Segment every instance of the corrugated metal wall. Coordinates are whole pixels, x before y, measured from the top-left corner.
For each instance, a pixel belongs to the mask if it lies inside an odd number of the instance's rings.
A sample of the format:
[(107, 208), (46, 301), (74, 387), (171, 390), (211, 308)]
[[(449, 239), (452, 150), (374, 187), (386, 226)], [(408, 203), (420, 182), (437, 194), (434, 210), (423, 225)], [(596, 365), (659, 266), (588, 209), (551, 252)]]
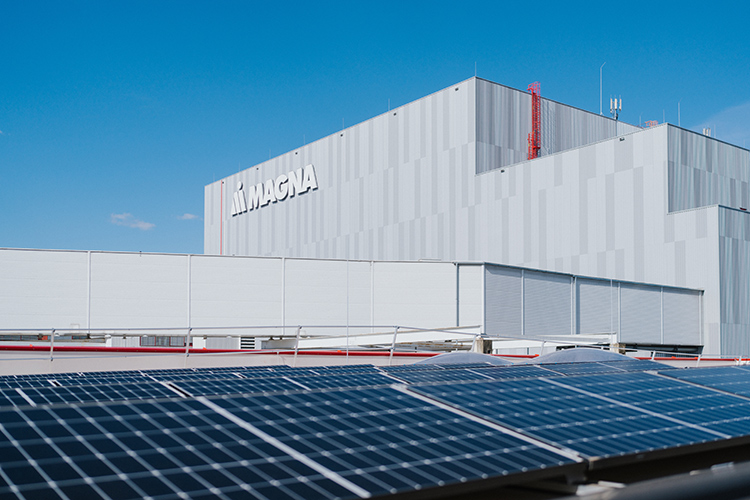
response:
[(750, 151), (686, 130), (675, 127), (669, 127), (669, 155), (668, 159), (669, 191), (669, 211), (676, 211), (718, 204), (734, 208), (750, 209)]
[(619, 342), (633, 344), (702, 345), (701, 292), (651, 285), (642, 285), (611, 280), (599, 280), (491, 265), (487, 265), (485, 271), (486, 309), (485, 322), (487, 334), (513, 337), (528, 336), (535, 337), (580, 334), (605, 334), (616, 333)]
[[(477, 78), (477, 151), (476, 172), (481, 173), (522, 162), (527, 160), (528, 148), (528, 135), (531, 131), (531, 94)], [(541, 102), (542, 122), (541, 156), (544, 156), (579, 147), (627, 133), (637, 132), (640, 128), (613, 119), (542, 98)]]
[(722, 350), (726, 352), (737, 352), (750, 355), (750, 278), (750, 214), (744, 211), (719, 207), (719, 237), (721, 306)]

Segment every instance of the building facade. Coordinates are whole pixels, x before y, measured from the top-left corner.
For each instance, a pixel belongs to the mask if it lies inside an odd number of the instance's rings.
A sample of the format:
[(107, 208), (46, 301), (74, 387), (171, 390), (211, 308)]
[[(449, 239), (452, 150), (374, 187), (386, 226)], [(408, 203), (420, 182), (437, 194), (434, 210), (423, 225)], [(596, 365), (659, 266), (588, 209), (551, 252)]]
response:
[[(750, 153), (744, 149), (667, 124), (643, 129), (542, 98), (541, 158), (526, 161), (527, 137), (531, 129), (531, 95), (475, 77), (448, 88), (206, 186), (205, 195), (205, 254), (216, 254), (362, 260), (484, 262), (604, 279), (705, 290), (701, 313), (703, 353), (750, 354), (750, 219), (745, 211), (750, 203)], [(501, 320), (508, 334), (515, 333), (510, 321)], [(487, 308), (502, 308), (502, 303), (489, 301)], [(619, 300), (642, 300), (624, 295)]]

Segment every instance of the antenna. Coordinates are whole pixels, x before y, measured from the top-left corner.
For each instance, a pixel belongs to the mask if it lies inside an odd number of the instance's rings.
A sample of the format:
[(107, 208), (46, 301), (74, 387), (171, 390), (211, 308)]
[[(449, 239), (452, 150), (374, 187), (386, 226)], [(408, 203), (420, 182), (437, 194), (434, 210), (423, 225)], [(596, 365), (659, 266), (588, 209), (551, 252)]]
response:
[(605, 61), (600, 67), (600, 115), (602, 115), (602, 71), (603, 67), (606, 63)]
[(622, 110), (622, 97), (618, 98), (613, 98), (615, 99), (610, 98), (610, 112), (615, 120), (618, 120), (620, 111)]

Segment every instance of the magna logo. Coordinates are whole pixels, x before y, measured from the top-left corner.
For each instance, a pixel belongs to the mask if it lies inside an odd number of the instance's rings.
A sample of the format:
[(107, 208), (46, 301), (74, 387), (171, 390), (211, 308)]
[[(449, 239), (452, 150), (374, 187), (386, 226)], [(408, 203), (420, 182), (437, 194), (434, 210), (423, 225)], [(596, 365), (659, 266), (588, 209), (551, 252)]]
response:
[(242, 182), (238, 182), (237, 191), (233, 194), (232, 211), (232, 217), (261, 207), (273, 202), (281, 201), (317, 188), (318, 186), (314, 165), (310, 164), (304, 167), (265, 181), (249, 187), (246, 197)]

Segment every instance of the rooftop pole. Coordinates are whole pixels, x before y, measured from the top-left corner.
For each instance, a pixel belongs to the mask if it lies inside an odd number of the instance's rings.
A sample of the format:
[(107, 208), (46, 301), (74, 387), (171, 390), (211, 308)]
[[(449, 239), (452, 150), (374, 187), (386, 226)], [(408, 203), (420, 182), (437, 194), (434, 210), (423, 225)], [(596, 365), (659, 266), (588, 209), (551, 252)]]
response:
[(600, 67), (600, 115), (602, 115), (602, 71), (603, 67), (606, 63), (605, 61)]

